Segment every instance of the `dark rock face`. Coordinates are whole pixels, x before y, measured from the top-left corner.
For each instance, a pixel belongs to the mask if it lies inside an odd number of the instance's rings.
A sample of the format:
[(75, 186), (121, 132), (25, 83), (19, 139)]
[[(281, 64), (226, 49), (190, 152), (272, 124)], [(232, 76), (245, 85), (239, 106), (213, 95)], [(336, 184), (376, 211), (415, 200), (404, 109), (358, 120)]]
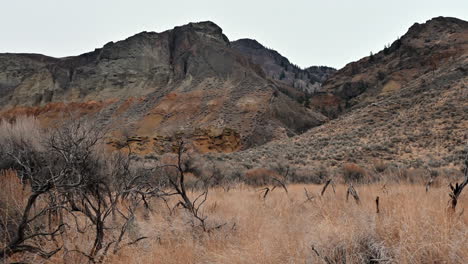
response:
[[(301, 133), (309, 128), (322, 124), (326, 118), (305, 108), (290, 98), (278, 92), (278, 87), (276, 83), (267, 78), (262, 68), (232, 48), (228, 38), (222, 33), (222, 29), (212, 22), (192, 23), (160, 33), (150, 32), (143, 32), (121, 41), (108, 43), (103, 47), (92, 52), (73, 57), (55, 58), (34, 54), (0, 54), (0, 111), (22, 107), (50, 108), (50, 104), (55, 102), (104, 102), (113, 101), (112, 105), (104, 105), (105, 116), (118, 115), (129, 124), (134, 135), (151, 138), (158, 134), (164, 136), (182, 131), (189, 134), (198, 129), (231, 129), (240, 135), (242, 148), (253, 146), (292, 134)], [(282, 108), (294, 113), (285, 118)], [(138, 98), (129, 106), (125, 106), (129, 98)], [(261, 138), (254, 134), (262, 130)]]
[[(144, 95), (151, 92), (152, 88), (163, 86), (173, 81), (182, 79), (189, 75), (194, 77), (221, 76), (226, 76), (232, 69), (235, 59), (229, 56), (225, 56), (221, 53), (229, 44), (227, 37), (222, 34), (222, 30), (212, 22), (191, 24), (161, 33), (143, 32), (124, 40), (115, 43), (111, 42), (99, 49), (79, 56), (57, 59), (35, 54), (1, 54), (0, 71), (1, 94), (9, 95), (8, 102), (2, 97), (2, 106), (29, 105), (46, 102), (31, 100), (31, 96), (36, 95), (41, 96), (52, 93), (53, 100), (69, 100), (104, 99), (110, 96), (117, 97)], [(16, 96), (19, 92), (23, 96)]]
[[(454, 18), (438, 17), (421, 24), (415, 23), (406, 34), (378, 53), (364, 58), (358, 61), (350, 63), (328, 78), (324, 83), (320, 91), (336, 97), (337, 104), (331, 105), (324, 105), (318, 100), (313, 100), (317, 103), (316, 108), (320, 109), (330, 117), (336, 117), (342, 112), (352, 107), (359, 107), (371, 103), (380, 96), (388, 96), (418, 78), (427, 75), (435, 74), (438, 69), (453, 62), (462, 56), (466, 56), (468, 48), (468, 22)], [(324, 97), (321, 93), (316, 97)]]
[(299, 68), (298, 66), (291, 63), (288, 59), (284, 57), (276, 51), (265, 47), (253, 39), (241, 39), (231, 43), (232, 47), (251, 59), (255, 63), (260, 65), (268, 77), (272, 79), (277, 80), (293, 87), (305, 93), (312, 93), (320, 89), (322, 83), (332, 74), (336, 71), (334, 68), (322, 66), (314, 66), (304, 69)]

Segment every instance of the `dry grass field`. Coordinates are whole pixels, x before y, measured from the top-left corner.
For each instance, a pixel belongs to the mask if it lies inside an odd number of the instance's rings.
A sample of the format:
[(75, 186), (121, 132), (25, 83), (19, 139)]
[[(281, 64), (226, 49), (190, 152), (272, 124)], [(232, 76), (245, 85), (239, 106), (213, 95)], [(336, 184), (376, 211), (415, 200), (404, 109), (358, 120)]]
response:
[[(175, 209), (172, 215), (164, 203), (155, 201), (150, 207), (151, 211), (141, 210), (129, 229), (129, 237), (149, 237), (133, 245), (123, 248), (114, 255), (110, 254), (104, 259), (104, 263), (376, 263), (465, 263), (468, 259), (468, 217), (462, 208), (468, 204), (468, 198), (466, 194), (461, 197), (456, 214), (451, 216), (447, 213), (448, 203), (448, 188), (444, 186), (431, 189), (426, 193), (424, 186), (403, 184), (387, 185), (374, 184), (355, 187), (362, 201), (358, 205), (351, 197), (346, 201), (346, 185), (337, 185), (335, 194), (331, 187), (321, 196), (322, 185), (290, 185), (287, 193), (277, 188), (263, 199), (263, 190), (241, 185), (228, 190), (221, 188), (212, 188), (202, 212), (207, 218), (207, 227), (219, 227), (204, 233), (183, 209)], [(61, 252), (47, 261), (35, 257), (34, 263), (80, 263), (87, 261), (77, 253), (65, 255)], [(70, 232), (61, 237), (71, 247), (85, 248), (92, 243), (92, 238)], [(379, 196), (380, 213), (376, 212), (375, 200)], [(175, 200), (169, 202), (171, 207)]]
[[(430, 188), (426, 188), (427, 176), (406, 178), (395, 175), (374, 177), (355, 164), (344, 165), (344, 174), (336, 176), (324, 192), (324, 184), (290, 184), (287, 177), (266, 169), (249, 170), (240, 176), (240, 180), (225, 181), (223, 173), (195, 175), (194, 165), (183, 152), (181, 143), (176, 154), (160, 160), (159, 170), (146, 169), (137, 163), (134, 168), (129, 167), (131, 159), (125, 155), (108, 156), (92, 149), (96, 141), (85, 141), (95, 134), (83, 122), (65, 126), (67, 134), (60, 129), (44, 135), (31, 120), (19, 120), (14, 125), (2, 124), (2, 167), (16, 169), (0, 171), (0, 263), (220, 263), (468, 263), (468, 213), (463, 211), (468, 205), (466, 189), (459, 197), (455, 212), (451, 208), (449, 183), (461, 182), (457, 176), (445, 174), (431, 179)], [(351, 185), (355, 191), (348, 195)]]
[[(391, 185), (384, 188), (380, 184), (356, 187), (361, 199), (360, 206), (351, 198), (346, 202), (346, 186), (337, 186), (335, 194), (330, 188), (321, 198), (320, 193), (322, 186), (314, 185), (290, 185), (288, 194), (278, 189), (267, 195), (264, 200), (262, 192), (250, 187), (240, 186), (227, 192), (220, 188), (212, 190), (206, 205), (205, 213), (208, 217), (208, 224), (215, 225), (226, 224), (210, 233), (204, 233), (190, 227), (190, 218), (183, 215), (184, 211), (179, 211), (171, 217), (163, 206), (156, 207), (147, 220), (135, 223), (137, 231), (151, 238), (138, 245), (124, 250), (107, 260), (108, 263), (466, 263), (468, 259), (468, 215), (461, 210), (454, 216), (450, 217), (446, 213), (448, 197), (446, 186), (425, 192), (424, 186), (406, 185)], [(376, 213), (375, 197), (380, 196), (380, 214)], [(460, 201), (460, 209), (468, 203), (468, 198), (465, 194)], [(309, 196), (313, 199), (307, 200), (304, 188), (308, 190)]]

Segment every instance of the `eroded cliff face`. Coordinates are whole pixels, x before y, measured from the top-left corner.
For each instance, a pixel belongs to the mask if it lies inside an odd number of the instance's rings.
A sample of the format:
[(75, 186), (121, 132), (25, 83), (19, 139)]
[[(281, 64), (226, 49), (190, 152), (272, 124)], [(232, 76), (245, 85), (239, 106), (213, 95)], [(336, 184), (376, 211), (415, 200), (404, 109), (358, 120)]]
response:
[(325, 81), (321, 90), (312, 100), (314, 107), (330, 117), (336, 117), (349, 109), (367, 105), (382, 97), (388, 96), (408, 85), (415, 80), (425, 76), (436, 75), (439, 69), (453, 63), (468, 52), (468, 22), (454, 18), (440, 17), (429, 20), (423, 24), (414, 24), (407, 33), (379, 53), (366, 57), (358, 61), (350, 63), (331, 76)]
[[(154, 139), (159, 137), (170, 138), (175, 134), (183, 134), (198, 143), (200, 151), (233, 151), (259, 145), (272, 140), (301, 133), (310, 128), (321, 124), (327, 119), (323, 116), (305, 108), (279, 91), (277, 84), (266, 77), (261, 67), (231, 48), (229, 40), (218, 26), (211, 22), (193, 23), (160, 33), (143, 32), (122, 41), (109, 43), (99, 49), (76, 57), (55, 58), (34, 54), (0, 54), (0, 110), (2, 116), (10, 118), (22, 113), (36, 115), (46, 123), (58, 118), (65, 112), (100, 113), (100, 125), (117, 123), (115, 132), (125, 127), (126, 133), (134, 137)], [(226, 145), (208, 134), (202, 136), (199, 131), (220, 131), (232, 131), (235, 139), (226, 140)], [(152, 151), (155, 144), (149, 144), (144, 152)]]
[(3, 108), (7, 106), (26, 105), (32, 106), (44, 104), (53, 101), (102, 100), (110, 97), (119, 98), (146, 95), (173, 82), (181, 80), (188, 76), (204, 78), (218, 74), (225, 77), (228, 71), (227, 67), (232, 66), (232, 61), (227, 62), (225, 67), (219, 67), (223, 61), (219, 56), (210, 56), (215, 55), (230, 43), (222, 33), (221, 29), (212, 23), (207, 23), (191, 24), (161, 33), (143, 32), (122, 41), (108, 43), (104, 47), (83, 55), (58, 59), (34, 54), (1, 54), (0, 66), (1, 100)]

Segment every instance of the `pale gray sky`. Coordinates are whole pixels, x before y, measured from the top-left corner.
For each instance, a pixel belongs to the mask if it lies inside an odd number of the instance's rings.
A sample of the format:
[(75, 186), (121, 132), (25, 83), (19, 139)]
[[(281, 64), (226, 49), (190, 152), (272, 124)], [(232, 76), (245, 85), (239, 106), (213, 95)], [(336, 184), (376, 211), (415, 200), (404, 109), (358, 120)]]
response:
[(254, 38), (266, 46), (276, 50), (300, 66), (325, 65), (339, 68), (350, 62), (378, 51), (404, 33), (415, 22), (421, 23), (435, 16), (451, 16), (468, 20), (468, 0), (320, 0), (299, 0), (277, 1), (233, 0), (229, 1), (215, 0), (89, 0), (0, 0), (1, 5), (0, 26), (0, 52), (32, 52), (58, 57), (80, 54), (102, 46), (107, 42), (121, 40), (142, 31), (162, 31), (190, 22), (210, 20), (218, 24), (231, 41), (241, 38)]

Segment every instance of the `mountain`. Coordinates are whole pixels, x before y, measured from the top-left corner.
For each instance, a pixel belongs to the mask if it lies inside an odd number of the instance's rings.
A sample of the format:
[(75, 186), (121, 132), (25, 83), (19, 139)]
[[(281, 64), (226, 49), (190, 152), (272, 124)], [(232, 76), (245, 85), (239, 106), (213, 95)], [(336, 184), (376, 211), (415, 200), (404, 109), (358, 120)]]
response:
[(220, 156), (217, 160), (225, 160), (249, 169), (253, 167), (274, 167), (278, 164), (288, 164), (307, 177), (322, 177), (324, 167), (333, 174), (341, 174), (343, 163), (354, 163), (372, 170), (384, 167), (393, 168), (396, 174), (401, 173), (404, 168), (432, 169), (457, 168), (463, 167), (463, 161), (468, 152), (468, 23), (459, 19), (438, 17), (421, 24), (414, 24), (405, 35), (388, 47), (374, 55), (349, 64), (330, 77), (323, 85), (323, 92), (313, 96), (312, 106), (336, 117), (323, 125), (313, 128), (301, 135), (288, 139), (272, 142), (260, 147), (246, 151)]
[(64, 112), (71, 111), (87, 114), (101, 112), (101, 124), (115, 123), (114, 139), (108, 142), (117, 148), (123, 135), (135, 145), (138, 153), (164, 152), (177, 135), (183, 134), (192, 140), (196, 148), (202, 152), (217, 151), (234, 151), (260, 145), (272, 140), (299, 134), (326, 121), (326, 117), (303, 106), (281, 92), (278, 84), (268, 78), (262, 68), (234, 49), (220, 27), (211, 22), (192, 23), (160, 33), (143, 32), (121, 41), (108, 43), (103, 47), (82, 55), (62, 58), (54, 58), (37, 54), (0, 54), (0, 116), (11, 118), (19, 114), (36, 115), (46, 125), (61, 116)]
[[(117, 127), (108, 143), (117, 148), (122, 137), (134, 145), (138, 153), (145, 154), (168, 151), (177, 135), (185, 134), (200, 152), (238, 152), (216, 156), (247, 167), (266, 166), (284, 161), (306, 171), (322, 167), (339, 168), (343, 163), (352, 162), (368, 166), (376, 160), (399, 166), (415, 167), (430, 166), (439, 168), (456, 166), (467, 151), (465, 146), (468, 139), (468, 96), (466, 84), (468, 80), (468, 22), (454, 18), (438, 17), (421, 24), (415, 24), (400, 38), (379, 52), (352, 63), (333, 73), (333, 69), (310, 69), (300, 70), (279, 54), (252, 40), (229, 41), (218, 26), (210, 22), (193, 23), (160, 33), (143, 32), (122, 41), (109, 43), (95, 51), (74, 57), (54, 58), (36, 54), (0, 54), (0, 116), (13, 118), (19, 114), (36, 115), (46, 125), (60, 117), (66, 111), (77, 111), (84, 114), (101, 112), (101, 124), (115, 123)], [(304, 107), (294, 99), (307, 92), (291, 87), (294, 69), (298, 72), (313, 70), (307, 76), (308, 84), (314, 75), (321, 84), (311, 95), (310, 109)], [(282, 81), (274, 77), (285, 69), (285, 77)]]
[(255, 63), (260, 65), (268, 77), (286, 84), (306, 93), (312, 93), (320, 89), (322, 83), (332, 74), (337, 70), (333, 68), (324, 66), (314, 66), (304, 69), (302, 69), (296, 65), (292, 64), (288, 59), (280, 54), (276, 51), (265, 47), (254, 39), (240, 39), (231, 43), (232, 47), (251, 59)]
[(453, 63), (462, 56), (466, 54), (468, 22), (459, 19), (446, 17), (436, 17), (423, 24), (416, 23), (409, 28), (408, 32), (378, 53), (348, 64), (325, 81), (320, 91), (312, 100), (314, 106), (330, 117), (336, 117), (341, 113), (350, 109), (367, 105), (381, 97), (385, 97), (401, 89), (412, 82), (425, 76), (434, 75), (437, 69)]

